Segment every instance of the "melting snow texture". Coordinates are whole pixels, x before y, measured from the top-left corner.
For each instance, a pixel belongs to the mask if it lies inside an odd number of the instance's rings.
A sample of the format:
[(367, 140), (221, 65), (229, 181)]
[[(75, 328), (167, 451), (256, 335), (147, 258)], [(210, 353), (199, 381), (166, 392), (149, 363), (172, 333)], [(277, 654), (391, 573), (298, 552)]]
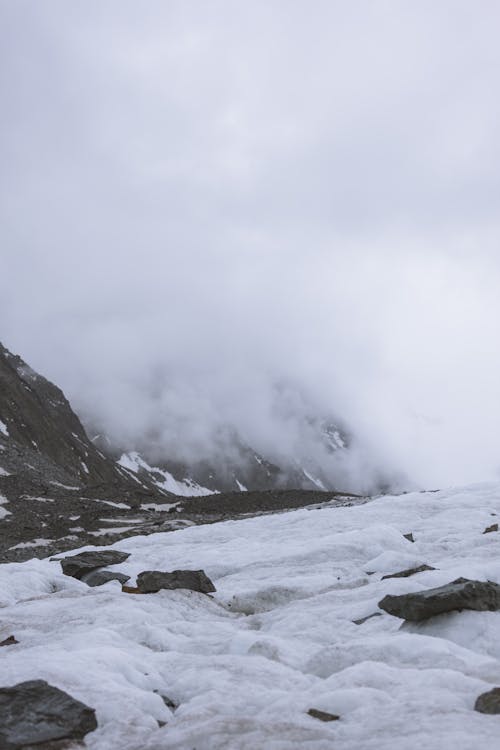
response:
[[(455, 612), (412, 626), (385, 613), (358, 626), (352, 622), (378, 611), (377, 604), (385, 594), (400, 594), (438, 586), (461, 576), (500, 583), (500, 533), (481, 533), (500, 512), (500, 485), (488, 484), (446, 491), (382, 497), (356, 507), (312, 509), (196, 527), (166, 534), (130, 538), (112, 546), (131, 553), (130, 559), (115, 568), (133, 577), (145, 569), (203, 568), (218, 588), (213, 598), (189, 591), (165, 591), (145, 596), (122, 593), (116, 581), (96, 589), (61, 574), (59, 563), (41, 560), (0, 566), (1, 639), (14, 633), (20, 644), (0, 649), (1, 685), (32, 679), (44, 679), (96, 709), (99, 728), (86, 738), (89, 750), (176, 750), (395, 750), (499, 750), (500, 716), (485, 716), (472, 710), (478, 695), (500, 684), (500, 612)], [(381, 580), (383, 575), (425, 563), (439, 568), (407, 578)], [(340, 715), (340, 720), (326, 724), (306, 715), (310, 707)], [(179, 704), (175, 712), (164, 704), (162, 695)], [(402, 536), (413, 531), (415, 544)]]

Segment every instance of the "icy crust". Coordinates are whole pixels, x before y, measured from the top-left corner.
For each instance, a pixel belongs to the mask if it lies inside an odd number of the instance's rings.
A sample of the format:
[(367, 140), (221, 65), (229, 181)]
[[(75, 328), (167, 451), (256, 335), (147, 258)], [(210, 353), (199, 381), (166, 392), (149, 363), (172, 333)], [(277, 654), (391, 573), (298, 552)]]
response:
[[(419, 624), (406, 624), (385, 612), (357, 626), (352, 622), (379, 611), (377, 604), (387, 594), (400, 594), (439, 586), (463, 576), (500, 583), (500, 534), (482, 532), (500, 512), (500, 486), (490, 484), (434, 493), (379, 498), (362, 506), (306, 510), (189, 528), (181, 531), (123, 540), (113, 547), (131, 554), (125, 562), (110, 568), (131, 576), (130, 585), (141, 570), (203, 569), (218, 589), (212, 597), (179, 589), (148, 595), (126, 595), (115, 581), (96, 589), (62, 574), (59, 563), (46, 560), (0, 566), (1, 639), (14, 634), (19, 644), (0, 649), (1, 685), (42, 678), (96, 709), (98, 729), (85, 740), (90, 750), (159, 750), (163, 748), (209, 750), (395, 750), (499, 750), (500, 717), (482, 715), (472, 710), (477, 696), (500, 684), (500, 613), (463, 611), (440, 616)], [(382, 575), (424, 564), (438, 568), (409, 577), (382, 580)], [(310, 707), (341, 716), (340, 720), (326, 724), (306, 715)], [(178, 706), (174, 712), (164, 703), (162, 695)], [(412, 531), (415, 544), (403, 537)]]

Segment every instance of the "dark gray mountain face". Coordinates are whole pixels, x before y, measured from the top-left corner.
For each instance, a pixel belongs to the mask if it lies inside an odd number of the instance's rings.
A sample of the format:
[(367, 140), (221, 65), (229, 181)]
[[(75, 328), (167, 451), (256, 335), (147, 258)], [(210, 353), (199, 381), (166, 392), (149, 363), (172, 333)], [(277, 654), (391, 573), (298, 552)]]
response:
[(131, 484), (116, 465), (97, 450), (88, 438), (78, 418), (60, 389), (30, 368), (21, 358), (12, 354), (0, 344), (0, 465), (5, 471), (23, 475), (32, 480), (41, 477), (68, 484), (86, 485), (107, 484)]

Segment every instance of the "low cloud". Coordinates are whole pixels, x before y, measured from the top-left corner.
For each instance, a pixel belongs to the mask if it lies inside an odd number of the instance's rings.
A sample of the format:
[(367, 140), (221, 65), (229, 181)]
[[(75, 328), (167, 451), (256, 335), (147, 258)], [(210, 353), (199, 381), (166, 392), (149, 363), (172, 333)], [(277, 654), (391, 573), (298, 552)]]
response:
[(304, 2), (243, 4), (88, 2), (19, 3), (1, 3), (2, 143), (0, 312), (4, 343), (62, 386), (81, 414), (127, 444), (141, 436), (175, 457), (211, 456), (221, 428), (233, 424), (248, 442), (270, 455), (314, 449), (303, 422), (308, 413), (339, 419), (354, 435), (356, 448), (343, 470), (364, 485), (377, 469), (406, 476), (408, 485), (435, 486), (497, 477), (500, 363), (496, 342), (500, 269), (498, 104), (496, 77), (500, 55), (495, 34), (500, 17), (497, 4), (387, 2), (372, 4), (317, 3), (314, 12)]

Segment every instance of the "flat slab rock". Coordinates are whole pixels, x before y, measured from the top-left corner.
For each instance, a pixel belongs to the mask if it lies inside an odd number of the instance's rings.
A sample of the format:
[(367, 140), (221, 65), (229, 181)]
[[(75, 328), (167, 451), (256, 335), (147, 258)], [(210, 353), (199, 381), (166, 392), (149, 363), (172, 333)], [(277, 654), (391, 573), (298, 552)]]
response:
[(42, 680), (36, 680), (20, 683), (11, 687), (0, 687), (0, 750), (20, 750), (25, 747), (64, 740), (80, 740), (98, 727), (95, 717), (95, 711), (66, 693)]
[(484, 582), (460, 578), (451, 583), (424, 591), (396, 596), (389, 595), (383, 598), (379, 603), (380, 608), (391, 614), (409, 621), (418, 622), (440, 614), (463, 609), (482, 611), (493, 611), (500, 610), (500, 586), (491, 582)]
[(474, 709), (479, 712), (487, 714), (500, 714), (500, 688), (496, 687), (489, 691), (480, 695), (477, 699), (475, 703)]
[(395, 573), (382, 576), (381, 580), (393, 578), (409, 577), (418, 573), (426, 571), (435, 570), (435, 568), (424, 563), (423, 565), (413, 568), (408, 569)]
[(207, 594), (217, 591), (215, 587), (203, 570), (175, 570), (171, 572), (155, 571), (145, 571), (140, 573), (137, 577), (137, 588), (143, 593), (155, 593), (162, 589), (187, 589)]
[(80, 580), (87, 573), (98, 568), (121, 563), (125, 561), (130, 555), (127, 553), (116, 550), (100, 550), (95, 551), (90, 551), (63, 558), (55, 558), (60, 562), (64, 574)]

